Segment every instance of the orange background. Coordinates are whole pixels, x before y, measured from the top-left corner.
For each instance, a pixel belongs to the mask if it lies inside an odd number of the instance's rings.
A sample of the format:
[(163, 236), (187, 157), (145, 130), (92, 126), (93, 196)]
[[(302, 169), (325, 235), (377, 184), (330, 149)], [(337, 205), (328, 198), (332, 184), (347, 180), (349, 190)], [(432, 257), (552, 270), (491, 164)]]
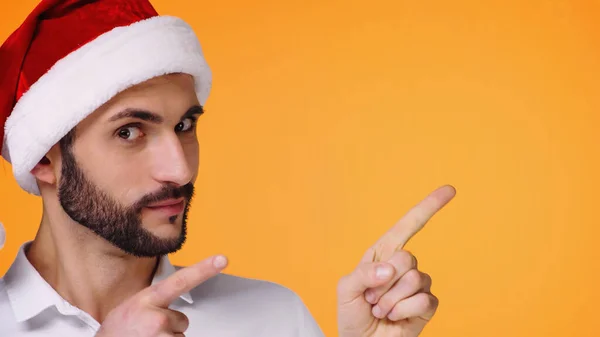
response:
[[(459, 190), (456, 198), (407, 247), (417, 255), (421, 268), (433, 276), (435, 294), (442, 300), (437, 316), (421, 336), (598, 336), (597, 318), (600, 290), (597, 209), (600, 170), (599, 147), (600, 4), (595, 1), (439, 1), (216, 1), (154, 0), (159, 13), (178, 15), (192, 24), (201, 41), (214, 74), (214, 88), (200, 123), (201, 165), (188, 245), (172, 259), (185, 266), (213, 253), (226, 253), (231, 259), (230, 273), (275, 281), (296, 291), (304, 300), (328, 336), (336, 336), (335, 289), (338, 278), (355, 266), (365, 249), (390, 227), (407, 209), (439, 185), (451, 183)], [(21, 191), (13, 180), (9, 163), (0, 165), (0, 220), (7, 226), (8, 242), (0, 254), (0, 275), (5, 272), (22, 242), (33, 238), (41, 215), (40, 200)], [(0, 40), (4, 40), (22, 21), (37, 1), (19, 0), (0, 4)]]

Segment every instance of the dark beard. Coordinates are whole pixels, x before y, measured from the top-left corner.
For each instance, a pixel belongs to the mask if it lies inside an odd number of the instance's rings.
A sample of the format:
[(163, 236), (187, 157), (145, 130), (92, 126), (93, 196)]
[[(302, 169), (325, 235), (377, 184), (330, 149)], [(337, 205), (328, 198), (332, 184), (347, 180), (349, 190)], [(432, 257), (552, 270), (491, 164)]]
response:
[[(189, 206), (194, 194), (194, 187), (191, 182), (181, 187), (166, 185), (159, 191), (145, 196), (131, 206), (125, 207), (102, 191), (87, 178), (82, 170), (77, 164), (73, 154), (70, 149), (63, 149), (63, 157), (62, 170), (58, 193), (59, 201), (68, 216), (78, 223), (87, 228), (125, 252), (138, 257), (154, 257), (171, 253), (178, 251), (183, 245), (186, 239), (186, 225)], [(185, 199), (185, 208), (182, 214), (182, 227), (179, 237), (166, 239), (160, 238), (143, 228), (141, 221), (141, 210), (149, 204), (171, 198), (181, 198)], [(169, 219), (171, 223), (175, 222), (177, 215)]]

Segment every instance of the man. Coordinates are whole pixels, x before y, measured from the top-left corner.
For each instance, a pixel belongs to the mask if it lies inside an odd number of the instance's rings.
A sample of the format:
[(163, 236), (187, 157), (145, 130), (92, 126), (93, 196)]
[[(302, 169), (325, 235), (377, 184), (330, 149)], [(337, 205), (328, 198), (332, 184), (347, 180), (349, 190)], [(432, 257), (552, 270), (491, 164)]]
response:
[[(147, 0), (43, 0), (0, 49), (0, 120), (3, 157), (11, 162), (17, 183), (25, 190), (43, 199), (43, 215), (35, 240), (25, 243), (0, 284), (0, 336), (302, 336), (306, 337), (323, 336), (318, 325), (295, 292), (267, 281), (251, 280), (222, 273), (228, 262), (224, 256), (213, 256), (187, 268), (172, 267), (166, 255), (181, 249), (186, 237), (186, 215), (194, 194), (194, 181), (198, 172), (199, 154), (195, 126), (210, 91), (212, 77), (192, 28), (178, 18), (159, 16)], [(338, 323), (340, 336), (418, 336), (437, 309), (437, 298), (430, 293), (431, 278), (417, 269), (416, 258), (401, 248), (456, 192), (446, 185), (426, 198), (365, 253), (355, 270), (340, 280), (338, 288)]]

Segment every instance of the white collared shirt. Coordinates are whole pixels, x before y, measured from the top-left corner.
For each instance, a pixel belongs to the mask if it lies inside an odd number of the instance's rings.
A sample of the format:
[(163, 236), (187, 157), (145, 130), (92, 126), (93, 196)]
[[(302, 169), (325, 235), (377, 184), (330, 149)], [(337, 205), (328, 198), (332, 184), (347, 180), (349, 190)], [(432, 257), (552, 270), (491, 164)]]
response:
[[(323, 337), (323, 333), (299, 297), (292, 291), (284, 287), (270, 282), (245, 278), (224, 274), (220, 274), (181, 296), (169, 307), (187, 314), (190, 324), (185, 336), (253, 337)], [(64, 300), (40, 275), (27, 259), (24, 250), (29, 243), (25, 243), (19, 251), (15, 260), (5, 275), (0, 281), (0, 337), (31, 337), (36, 336), (81, 337), (94, 336), (101, 325), (88, 314)], [(156, 283), (172, 274), (178, 268), (171, 265), (167, 257), (162, 257), (152, 283)]]

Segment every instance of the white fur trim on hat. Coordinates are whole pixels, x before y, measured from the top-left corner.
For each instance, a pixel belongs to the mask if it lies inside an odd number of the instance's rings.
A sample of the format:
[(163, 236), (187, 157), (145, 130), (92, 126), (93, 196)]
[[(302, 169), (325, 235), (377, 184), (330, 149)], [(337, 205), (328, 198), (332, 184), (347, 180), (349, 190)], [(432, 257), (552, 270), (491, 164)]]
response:
[(120, 92), (132, 86), (157, 76), (179, 72), (192, 75), (195, 80), (196, 91), (200, 104), (204, 105), (211, 88), (212, 78), (211, 71), (206, 62), (199, 42), (191, 27), (181, 19), (169, 16), (157, 16), (123, 27), (118, 27), (100, 36), (61, 59), (45, 74), (20, 98), (6, 122), (4, 142), (2, 154), (12, 165), (15, 177), (20, 186), (29, 193), (39, 195), (39, 191), (35, 178), (30, 172), (34, 167), (58, 141), (87, 116)]

